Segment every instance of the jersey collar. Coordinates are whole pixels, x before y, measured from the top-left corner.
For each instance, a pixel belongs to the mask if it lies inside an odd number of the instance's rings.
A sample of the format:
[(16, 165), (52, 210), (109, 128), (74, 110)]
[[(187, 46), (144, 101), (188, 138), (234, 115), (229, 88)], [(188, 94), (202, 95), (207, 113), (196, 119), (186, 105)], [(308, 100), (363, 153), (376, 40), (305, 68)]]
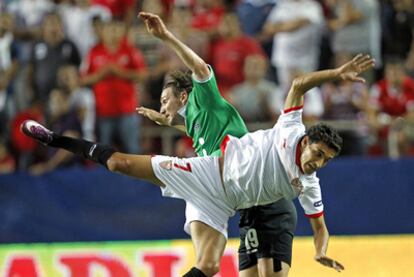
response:
[(298, 141), (298, 142), (296, 146), (296, 153), (295, 162), (296, 164), (299, 168), (302, 174), (304, 174), (303, 170), (301, 166), (300, 160), (301, 154), (301, 142), (303, 138), (303, 135)]
[(176, 112), (185, 119), (186, 117), (186, 110), (187, 104), (184, 105)]

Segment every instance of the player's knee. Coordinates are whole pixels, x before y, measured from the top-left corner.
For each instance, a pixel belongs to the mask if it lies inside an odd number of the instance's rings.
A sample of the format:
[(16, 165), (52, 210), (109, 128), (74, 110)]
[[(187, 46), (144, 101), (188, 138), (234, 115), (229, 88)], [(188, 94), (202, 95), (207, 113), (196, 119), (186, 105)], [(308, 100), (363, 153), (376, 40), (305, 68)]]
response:
[(197, 268), (199, 268), (202, 272), (208, 276), (213, 276), (219, 272), (219, 262), (213, 261), (202, 260), (197, 263)]
[(117, 158), (113, 157), (110, 157), (107, 161), (107, 166), (108, 170), (113, 171), (111, 172), (115, 172), (117, 168), (118, 164)]
[(128, 171), (128, 169), (130, 162), (125, 158), (115, 157), (117, 156), (113, 155), (107, 161), (107, 167), (110, 171), (115, 172), (124, 172)]

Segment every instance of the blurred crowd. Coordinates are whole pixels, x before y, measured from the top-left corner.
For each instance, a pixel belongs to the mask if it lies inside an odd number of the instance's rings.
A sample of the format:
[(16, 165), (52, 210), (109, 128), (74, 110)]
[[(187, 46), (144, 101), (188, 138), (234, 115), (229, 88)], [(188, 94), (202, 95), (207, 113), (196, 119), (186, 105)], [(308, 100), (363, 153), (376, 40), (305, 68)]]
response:
[[(311, 91), (305, 96), (304, 121), (309, 122), (323, 120), (330, 121), (340, 129), (345, 141), (343, 155), (360, 155), (400, 157), (414, 155), (414, 0), (124, 0), (1, 0), (0, 10), (0, 174), (20, 170), (41, 174), (62, 167), (84, 162), (63, 151), (54, 151), (41, 146), (20, 133), (19, 126), (26, 119), (36, 119), (58, 133), (113, 145), (119, 150), (131, 153), (158, 153), (161, 145), (160, 137), (146, 135), (146, 129), (155, 125), (136, 114), (135, 107), (143, 106), (158, 110), (160, 94), (166, 74), (172, 70), (185, 68), (176, 55), (159, 40), (148, 34), (142, 22), (136, 18), (138, 11), (152, 12), (161, 16), (169, 29), (213, 67), (222, 95), (236, 107), (247, 123), (274, 122), (283, 108), (283, 101), (293, 79), (302, 73), (339, 66), (359, 53), (368, 53), (376, 59), (376, 68), (365, 75), (366, 83), (331, 82)], [(175, 154), (181, 156), (193, 155), (190, 139), (177, 136)], [(351, 123), (342, 128), (341, 122)]]

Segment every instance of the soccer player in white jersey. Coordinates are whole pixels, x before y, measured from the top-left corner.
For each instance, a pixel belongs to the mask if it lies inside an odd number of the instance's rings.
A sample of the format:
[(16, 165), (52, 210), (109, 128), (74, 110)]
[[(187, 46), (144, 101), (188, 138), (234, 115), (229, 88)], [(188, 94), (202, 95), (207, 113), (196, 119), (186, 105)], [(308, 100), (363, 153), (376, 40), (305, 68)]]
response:
[[(161, 125), (171, 126), (184, 131), (193, 141), (193, 147), (198, 156), (222, 156), (221, 143), (227, 135), (238, 137), (244, 136), (248, 131), (242, 119), (236, 110), (220, 95), (215, 78), (213, 68), (207, 65), (199, 56), (186, 46), (169, 43), (172, 34), (165, 26), (161, 18), (154, 14), (142, 12), (138, 16), (143, 19), (147, 27), (147, 31), (159, 38), (167, 45), (173, 49), (190, 70), (192, 74), (176, 71), (167, 75), (160, 99), (161, 104), (160, 112), (142, 107), (137, 108), (138, 113), (143, 115)], [(267, 205), (238, 210), (240, 217), (239, 223), (240, 243), (238, 251), (239, 273), (240, 277), (250, 277), (259, 275), (263, 277), (284, 277), (288, 276), (291, 264), (293, 238), (296, 226), (297, 218), (296, 208), (292, 201), (284, 198)], [(184, 230), (190, 235), (194, 246), (197, 267), (190, 270), (194, 272), (199, 268), (218, 267), (220, 263), (221, 248), (219, 243), (227, 244), (223, 235), (208, 225), (204, 223), (205, 215), (190, 204), (186, 203)]]
[[(209, 216), (207, 224), (227, 240), (227, 226), (228, 218), (235, 214), (235, 210), (270, 203), (282, 198), (291, 199), (298, 197), (306, 213), (314, 214), (323, 212), (323, 208), (319, 180), (316, 176), (316, 171), (324, 166), (340, 152), (342, 140), (334, 129), (322, 124), (315, 125), (306, 131), (301, 118), (304, 94), (311, 88), (329, 81), (339, 80), (364, 82), (365, 80), (357, 75), (374, 67), (374, 59), (360, 54), (339, 68), (309, 73), (296, 78), (293, 82), (284, 106), (285, 110), (273, 128), (249, 133), (241, 138), (229, 137), (222, 143), (223, 157), (202, 157), (183, 159), (165, 156), (134, 155), (117, 152), (109, 147), (82, 140), (62, 136), (54, 133), (38, 123), (30, 120), (21, 125), (22, 132), (48, 146), (62, 148), (106, 166), (109, 170), (148, 181), (160, 187), (164, 196), (179, 198), (191, 203), (194, 207)], [(318, 225), (318, 232), (314, 233), (315, 259), (322, 264), (340, 271), (345, 269), (340, 263), (326, 256), (329, 234), (322, 215), (312, 223)], [(212, 276), (220, 270), (214, 266), (202, 268), (183, 276)], [(223, 253), (225, 246), (219, 243), (221, 249), (218, 253)]]

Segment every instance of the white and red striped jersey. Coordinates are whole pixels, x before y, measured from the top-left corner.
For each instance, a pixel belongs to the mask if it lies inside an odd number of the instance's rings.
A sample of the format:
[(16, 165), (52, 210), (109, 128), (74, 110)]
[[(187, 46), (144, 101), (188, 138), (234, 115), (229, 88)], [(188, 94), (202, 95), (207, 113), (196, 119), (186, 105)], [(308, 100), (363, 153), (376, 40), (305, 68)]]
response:
[(282, 198), (291, 199), (298, 197), (307, 217), (317, 217), (323, 214), (323, 206), (319, 181), (315, 173), (305, 176), (300, 167), (300, 142), (305, 134), (305, 127), (302, 122), (302, 106), (284, 111), (272, 129), (262, 130), (247, 134), (239, 139), (229, 135), (223, 146), (224, 156), (223, 181), (228, 199), (237, 210), (253, 206), (269, 204)]

